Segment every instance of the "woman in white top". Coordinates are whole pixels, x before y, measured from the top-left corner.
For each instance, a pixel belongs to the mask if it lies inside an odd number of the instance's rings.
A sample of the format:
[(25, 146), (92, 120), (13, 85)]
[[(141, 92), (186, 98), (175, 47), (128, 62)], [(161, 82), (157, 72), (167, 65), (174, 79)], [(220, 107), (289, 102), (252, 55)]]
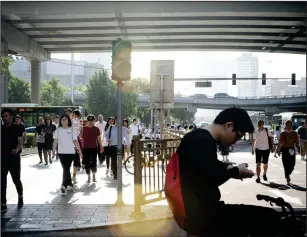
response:
[(124, 119), (123, 121), (123, 125), (126, 129), (129, 139), (125, 139), (124, 142), (125, 146), (124, 147), (124, 158), (127, 159), (130, 155), (131, 138), (131, 128), (130, 128), (128, 119)]
[(56, 130), (54, 136), (54, 147), (58, 146), (58, 150), (59, 158), (63, 168), (63, 177), (61, 189), (62, 194), (65, 194), (68, 187), (73, 188), (72, 180), (70, 172), (70, 168), (75, 158), (75, 146), (76, 146), (80, 156), (80, 159), (82, 159), (82, 154), (78, 140), (77, 131), (72, 125), (72, 121), (68, 115), (65, 114), (61, 116), (58, 128)]

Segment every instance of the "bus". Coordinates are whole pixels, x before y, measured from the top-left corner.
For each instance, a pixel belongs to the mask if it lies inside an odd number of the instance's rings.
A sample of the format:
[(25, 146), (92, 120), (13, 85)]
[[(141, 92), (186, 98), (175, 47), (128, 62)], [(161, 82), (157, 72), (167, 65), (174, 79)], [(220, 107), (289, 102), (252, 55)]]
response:
[(73, 110), (77, 109), (81, 110), (80, 111), (82, 115), (84, 113), (83, 108), (82, 106), (39, 106), (38, 104), (34, 104), (12, 103), (13, 104), (7, 103), (9, 104), (1, 104), (1, 109), (5, 108), (9, 108), (13, 110), (14, 115), (19, 115), (23, 118), (23, 122), (26, 128), (36, 126), (38, 122), (38, 117), (43, 117), (47, 115), (53, 116), (58, 115), (60, 115), (59, 116), (63, 114), (65, 109), (70, 108)]
[(293, 122), (293, 126), (292, 129), (295, 130), (300, 126), (303, 121), (306, 121), (306, 115), (305, 113), (297, 112), (283, 112), (285, 113), (274, 114), (272, 120), (272, 127), (275, 132), (276, 130), (276, 126), (281, 126), (281, 130), (285, 128), (285, 124), (287, 120), (291, 120)]

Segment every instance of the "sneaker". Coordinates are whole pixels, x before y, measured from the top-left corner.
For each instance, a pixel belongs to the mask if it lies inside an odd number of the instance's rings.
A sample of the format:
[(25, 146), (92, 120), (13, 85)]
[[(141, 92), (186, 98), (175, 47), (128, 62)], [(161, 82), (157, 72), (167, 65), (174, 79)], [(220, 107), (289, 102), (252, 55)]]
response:
[(93, 175), (93, 182), (96, 183), (97, 181), (95, 175)]
[(89, 174), (88, 177), (88, 181), (86, 182), (90, 183), (91, 182), (91, 178)]
[(77, 184), (78, 183), (76, 177), (76, 176), (72, 178), (73, 184)]
[(73, 190), (73, 186), (68, 185), (66, 190), (69, 191)]
[(63, 186), (61, 186), (61, 191), (62, 195), (65, 195), (66, 193), (65, 187)]
[(49, 162), (51, 165), (52, 163), (52, 159), (50, 157)]
[(39, 164), (42, 164), (44, 162), (40, 161)]
[(267, 181), (268, 180), (266, 174), (264, 174), (263, 177), (264, 181)]
[(19, 196), (18, 199), (18, 208), (19, 208), (23, 207), (24, 203), (23, 198), (23, 196)]
[(260, 183), (260, 179), (259, 176), (256, 180), (256, 183)]
[(2, 204), (1, 207), (1, 212), (6, 212), (8, 209), (6, 204)]
[(48, 166), (48, 163), (45, 163), (45, 166)]

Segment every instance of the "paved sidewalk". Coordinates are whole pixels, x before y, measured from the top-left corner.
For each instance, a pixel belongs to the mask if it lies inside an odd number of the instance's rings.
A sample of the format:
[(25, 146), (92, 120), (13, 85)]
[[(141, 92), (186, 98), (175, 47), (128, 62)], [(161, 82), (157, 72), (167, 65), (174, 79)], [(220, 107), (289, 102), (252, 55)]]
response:
[[(113, 207), (117, 196), (116, 187), (116, 183), (107, 171), (105, 166), (98, 166), (98, 171), (97, 175), (98, 183), (86, 184), (86, 175), (83, 171), (78, 173), (78, 180), (79, 182), (73, 190), (68, 192), (66, 196), (62, 196), (59, 189), (61, 181), (62, 169), (59, 162), (55, 162), (48, 167), (37, 165), (39, 158), (36, 155), (23, 158), (21, 175), (24, 186), (24, 191), (25, 207), (19, 210), (16, 208), (17, 198), (16, 190), (9, 175), (8, 178), (8, 187), (7, 194), (9, 210), (5, 213), (1, 215), (2, 227), (2, 232), (15, 231), (19, 232), (32, 231), (39, 231), (46, 230), (51, 231), (66, 228), (77, 230), (81, 228), (97, 227), (126, 223), (132, 224), (135, 220), (131, 219), (130, 216), (133, 211), (134, 195), (133, 175), (129, 174), (123, 169), (123, 199), (126, 206), (122, 207)], [(240, 203), (245, 204), (265, 206), (270, 207), (269, 203), (257, 201), (256, 194), (263, 194), (283, 198), (296, 208), (306, 208), (306, 161), (301, 161), (298, 157), (294, 172), (291, 177), (292, 181), (296, 186), (290, 187), (285, 185), (285, 181), (281, 158), (276, 159), (271, 155), (269, 160), (268, 181), (257, 184), (254, 179), (247, 179), (243, 181), (235, 180), (231, 180), (220, 187), (222, 199), (225, 203), (236, 204)], [(142, 206), (142, 210), (146, 217), (141, 221), (160, 218), (172, 217), (165, 200), (149, 205)], [(255, 159), (251, 154), (249, 146), (243, 145), (239, 147), (235, 147), (234, 152), (230, 154), (229, 159), (236, 165), (247, 162), (252, 170), (255, 170)]]
[(55, 204), (57, 205), (46, 204), (42, 205), (27, 205), (21, 209), (18, 210), (16, 205), (9, 205), (9, 209), (6, 213), (2, 214), (2, 232), (39, 231), (51, 231), (65, 229), (75, 229), (99, 227), (122, 224), (159, 219), (171, 218), (172, 216), (168, 206), (162, 205), (143, 206), (142, 210), (145, 214), (145, 218), (139, 219), (134, 219), (130, 217), (133, 212), (133, 206), (131, 205), (120, 207), (110, 205), (88, 204), (84, 205), (76, 204)]

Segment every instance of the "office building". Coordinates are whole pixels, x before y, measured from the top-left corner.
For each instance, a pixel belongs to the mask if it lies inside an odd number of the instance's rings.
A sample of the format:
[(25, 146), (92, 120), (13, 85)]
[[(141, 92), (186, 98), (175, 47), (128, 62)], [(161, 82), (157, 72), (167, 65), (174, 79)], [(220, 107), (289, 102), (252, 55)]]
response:
[[(246, 53), (241, 56), (236, 58), (236, 77), (239, 78), (258, 78), (258, 58), (253, 56), (251, 53)], [(257, 96), (257, 89), (259, 86), (259, 82), (256, 80), (237, 80), (237, 95), (240, 97), (250, 97)]]

